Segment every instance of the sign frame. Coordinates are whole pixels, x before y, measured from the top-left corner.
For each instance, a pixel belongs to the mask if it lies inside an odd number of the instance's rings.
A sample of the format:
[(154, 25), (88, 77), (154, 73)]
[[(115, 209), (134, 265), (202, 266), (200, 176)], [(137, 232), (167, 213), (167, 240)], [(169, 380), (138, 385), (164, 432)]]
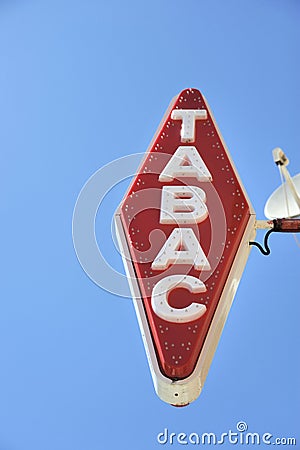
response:
[[(242, 183), (227, 147), (225, 143), (205, 97), (202, 95), (211, 118), (233, 170), (248, 204), (250, 215), (242, 237), (240, 241), (227, 279), (225, 283), (200, 353), (194, 371), (185, 379), (175, 379), (169, 378), (162, 373), (160, 369), (144, 306), (140, 288), (137, 281), (135, 270), (121, 217), (121, 204), (115, 214), (115, 222), (117, 239), (121, 250), (123, 262), (133, 298), (134, 305), (145, 348), (156, 393), (164, 401), (175, 406), (184, 406), (195, 400), (200, 394), (202, 389), (232, 303), (236, 291), (251, 249), (248, 242), (255, 238), (256, 231), (255, 226), (256, 216), (246, 191)], [(148, 148), (137, 172), (138, 174), (150, 151), (174, 105), (181, 93), (173, 98)]]

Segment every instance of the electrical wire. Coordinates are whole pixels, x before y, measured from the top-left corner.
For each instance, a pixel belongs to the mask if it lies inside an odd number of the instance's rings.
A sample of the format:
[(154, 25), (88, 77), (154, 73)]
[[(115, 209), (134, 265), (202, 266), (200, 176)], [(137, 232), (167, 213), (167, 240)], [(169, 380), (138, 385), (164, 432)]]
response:
[(277, 231), (273, 228), (269, 230), (268, 230), (264, 237), (264, 246), (265, 248), (259, 243), (255, 241), (250, 241), (249, 244), (251, 246), (255, 246), (260, 250), (263, 255), (268, 256), (271, 252), (271, 251), (269, 247), (268, 242), (269, 237), (272, 232)]

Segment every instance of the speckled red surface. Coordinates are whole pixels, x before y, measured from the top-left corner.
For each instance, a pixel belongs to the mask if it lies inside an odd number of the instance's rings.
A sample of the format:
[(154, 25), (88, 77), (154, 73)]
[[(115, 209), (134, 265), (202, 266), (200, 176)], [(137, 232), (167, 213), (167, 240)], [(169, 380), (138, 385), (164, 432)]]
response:
[[(165, 120), (157, 136), (147, 154), (139, 173), (132, 182), (121, 207), (121, 216), (143, 299), (144, 305), (161, 370), (169, 378), (185, 378), (193, 372), (235, 255), (250, 215), (250, 209), (213, 121), (204, 98), (197, 89), (185, 89), (175, 100), (172, 109), (207, 109), (208, 113), (207, 119), (196, 121), (196, 131), (195, 142), (186, 144), (181, 142), (180, 132), (181, 128), (181, 120), (171, 120), (171, 110)], [(182, 185), (198, 186), (205, 191), (209, 215), (204, 221), (196, 225), (185, 225), (193, 229), (211, 265), (211, 272), (199, 271), (192, 267), (176, 264), (163, 271), (152, 271), (151, 263), (163, 245), (164, 239), (162, 233), (155, 231), (150, 244), (149, 235), (154, 230), (162, 230), (167, 238), (177, 225), (163, 225), (159, 222), (161, 190), (164, 185)], [(178, 288), (173, 290), (168, 297), (169, 304), (174, 307), (183, 308), (194, 302), (205, 304), (207, 308), (206, 314), (190, 323), (174, 323), (163, 320), (154, 313), (151, 306), (151, 291), (158, 280), (168, 275), (177, 274), (188, 274), (201, 279), (205, 283), (206, 292), (199, 294), (192, 294), (187, 289)], [(212, 175), (212, 182), (199, 182), (196, 178), (175, 180), (169, 183), (161, 183), (158, 178), (165, 165), (180, 145), (194, 145)]]

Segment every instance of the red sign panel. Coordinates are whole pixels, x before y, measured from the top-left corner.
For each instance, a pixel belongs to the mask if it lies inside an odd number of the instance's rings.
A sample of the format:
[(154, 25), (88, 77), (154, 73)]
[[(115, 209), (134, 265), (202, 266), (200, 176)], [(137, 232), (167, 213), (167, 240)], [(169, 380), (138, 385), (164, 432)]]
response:
[(197, 89), (186, 89), (173, 101), (124, 199), (116, 216), (120, 244), (125, 253), (124, 260), (131, 276), (135, 280), (131, 285), (157, 391), (162, 399), (176, 405), (184, 405), (195, 399), (199, 394), (247, 258), (249, 236), (253, 237), (254, 213), (205, 100)]

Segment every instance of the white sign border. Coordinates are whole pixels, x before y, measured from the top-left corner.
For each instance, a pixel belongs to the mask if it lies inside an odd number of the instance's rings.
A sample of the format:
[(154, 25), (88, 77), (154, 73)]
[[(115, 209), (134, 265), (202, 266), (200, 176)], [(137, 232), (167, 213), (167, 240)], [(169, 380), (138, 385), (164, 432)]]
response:
[[(139, 324), (156, 393), (164, 401), (175, 406), (184, 406), (194, 401), (200, 394), (206, 378), (224, 326), (251, 249), (248, 242), (255, 239), (256, 230), (255, 225), (256, 216), (246, 191), (242, 183), (235, 166), (205, 97), (203, 96), (206, 105), (221, 142), (249, 206), (250, 216), (237, 251), (215, 312), (193, 373), (187, 378), (175, 381), (163, 375), (158, 364), (157, 357), (142, 298), (135, 271), (122, 222), (120, 207), (115, 214), (116, 233), (119, 245), (122, 250), (122, 257), (126, 273), (129, 278), (130, 287)], [(181, 94), (173, 98), (150, 144), (140, 165), (141, 168), (153, 145), (177, 99)]]

